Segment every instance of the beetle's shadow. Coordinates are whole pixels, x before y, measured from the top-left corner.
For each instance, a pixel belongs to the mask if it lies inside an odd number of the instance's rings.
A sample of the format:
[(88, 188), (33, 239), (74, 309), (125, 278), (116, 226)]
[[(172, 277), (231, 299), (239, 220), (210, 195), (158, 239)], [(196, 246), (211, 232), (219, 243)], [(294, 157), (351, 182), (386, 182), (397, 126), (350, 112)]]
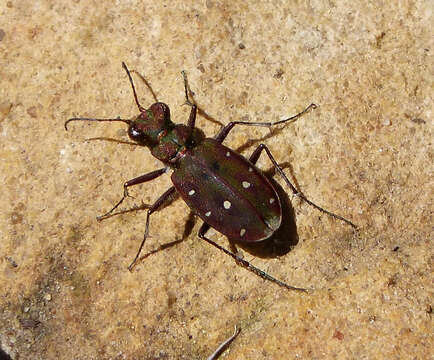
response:
[(141, 262), (147, 258), (148, 257), (154, 254), (172, 247), (177, 245), (187, 239), (191, 234), (193, 230), (195, 223), (195, 217), (192, 211), (190, 211), (187, 219), (185, 223), (183, 234), (181, 238), (159, 246), (159, 247), (146, 253), (139, 258), (139, 262)]

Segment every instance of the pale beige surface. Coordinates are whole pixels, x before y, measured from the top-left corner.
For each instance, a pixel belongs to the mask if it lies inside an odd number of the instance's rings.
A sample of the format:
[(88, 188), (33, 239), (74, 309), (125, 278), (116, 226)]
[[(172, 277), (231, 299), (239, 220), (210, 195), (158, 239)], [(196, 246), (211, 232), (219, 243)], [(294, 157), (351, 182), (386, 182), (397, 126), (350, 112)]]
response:
[[(0, 177), (2, 186), (0, 225), (0, 346), (15, 359), (204, 359), (240, 324), (242, 332), (225, 355), (225, 359), (429, 359), (433, 348), (432, 300), (433, 296), (432, 201), (433, 22), (431, 1), (400, 1), (398, 5), (379, 6), (376, 2), (358, 2), (348, 7), (347, 1), (293, 2), (173, 1), (35, 1), (0, 2)], [(310, 295), (289, 292), (242, 269), (230, 259), (196, 238), (199, 220), (183, 242), (145, 258), (130, 274), (126, 269), (142, 239), (145, 213), (120, 216), (98, 223), (94, 218), (119, 200), (123, 181), (161, 166), (146, 150), (104, 142), (83, 142), (87, 138), (97, 136), (125, 137), (124, 124), (71, 124), (70, 132), (64, 132), (63, 123), (69, 116), (133, 116), (137, 113), (121, 60), (144, 74), (160, 100), (170, 104), (174, 121), (186, 122), (189, 108), (180, 106), (184, 101), (179, 70), (186, 69), (197, 104), (219, 124), (199, 116), (198, 125), (211, 135), (230, 120), (272, 121), (295, 113), (314, 101), (320, 108), (269, 136), (267, 129), (235, 129), (226, 143), (238, 149), (250, 138), (267, 143), (278, 161), (288, 164), (302, 191), (323, 206), (355, 221), (361, 228), (359, 234), (294, 199), (299, 243), (290, 253), (278, 258), (260, 258), (243, 251), (245, 258), (291, 284), (317, 289)], [(153, 217), (145, 254), (182, 236), (189, 211), (180, 199)], [(128, 203), (151, 202), (171, 184), (168, 176), (131, 191), (135, 198)], [(142, 82), (136, 80), (142, 103), (149, 106), (153, 99)], [(212, 238), (227, 246), (226, 238), (213, 233)], [(253, 151), (254, 145), (243, 148), (246, 155)], [(270, 167), (264, 157), (259, 165)]]

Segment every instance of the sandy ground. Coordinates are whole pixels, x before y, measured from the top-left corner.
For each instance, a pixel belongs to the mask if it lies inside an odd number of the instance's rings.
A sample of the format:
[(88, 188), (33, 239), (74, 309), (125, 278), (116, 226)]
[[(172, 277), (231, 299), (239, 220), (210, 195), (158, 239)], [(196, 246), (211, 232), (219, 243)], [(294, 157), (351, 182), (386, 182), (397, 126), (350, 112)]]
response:
[[(14, 359), (204, 359), (239, 325), (242, 332), (221, 358), (234, 359), (429, 359), (434, 348), (432, 315), (433, 281), (432, 218), (433, 202), (432, 120), (433, 104), (433, 3), (429, 1), (401, 1), (394, 5), (378, 2), (314, 1), (307, 5), (303, 2), (167, 1), (15, 1), (0, 2), (0, 175), (2, 186), (0, 225), (0, 348)], [(294, 123), (270, 132), (263, 128), (235, 128), (224, 143), (248, 156), (260, 142), (266, 143), (302, 192), (325, 208), (352, 220), (360, 228), (358, 232), (289, 196), (285, 201), (292, 201), (294, 226), (278, 240), (296, 243), (289, 252), (259, 251), (236, 246), (245, 258), (288, 284), (315, 289), (308, 294), (288, 291), (241, 268), (234, 261), (196, 237), (201, 221), (190, 216), (187, 206), (179, 199), (151, 217), (150, 236), (144, 248), (144, 256), (131, 274), (126, 268), (138, 249), (145, 227), (145, 212), (131, 213), (98, 222), (94, 217), (110, 209), (122, 195), (122, 182), (162, 166), (145, 148), (84, 139), (101, 136), (127, 140), (125, 124), (72, 123), (67, 133), (62, 126), (70, 116), (131, 117), (138, 114), (121, 60), (144, 75), (159, 100), (169, 104), (174, 122), (185, 122), (188, 117), (180, 71), (185, 69), (201, 113), (196, 124), (211, 136), (231, 120), (274, 121), (295, 114), (313, 101), (320, 106)], [(133, 189), (125, 207), (152, 202), (171, 185), (169, 175)], [(135, 76), (140, 101), (147, 107), (154, 101), (148, 88)], [(209, 237), (229, 248), (226, 237), (212, 231)], [(258, 166), (270, 170), (270, 162), (262, 156)], [(180, 240), (168, 249), (163, 245)]]

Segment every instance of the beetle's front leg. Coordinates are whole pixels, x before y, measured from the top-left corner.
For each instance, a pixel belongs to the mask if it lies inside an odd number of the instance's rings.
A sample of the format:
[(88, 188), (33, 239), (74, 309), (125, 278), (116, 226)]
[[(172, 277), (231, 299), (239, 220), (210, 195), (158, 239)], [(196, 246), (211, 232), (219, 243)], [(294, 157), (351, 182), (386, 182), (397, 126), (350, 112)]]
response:
[(259, 157), (263, 150), (265, 150), (274, 167), (279, 174), (284, 180), (286, 184), (290, 187), (294, 195), (300, 198), (304, 201), (318, 210), (336, 219), (338, 219), (346, 223), (356, 229), (358, 227), (350, 221), (340, 216), (322, 208), (314, 203), (308, 199), (301, 193), (294, 186), (289, 180), (285, 174), (282, 169), (272, 155), (268, 147), (264, 144), (260, 144), (251, 155), (249, 160), (254, 164), (256, 163)]
[(189, 96), (188, 97), (189, 92), (187, 78), (185, 71), (181, 71), (182, 77), (183, 75), (185, 96), (186, 100), (184, 104), (191, 106), (191, 110), (188, 121), (187, 126), (193, 128), (195, 127), (195, 123), (197, 112), (197, 105), (190, 101)]
[(195, 122), (197, 113), (197, 106), (194, 104), (192, 104), (191, 107), (191, 109), (187, 125), (188, 126), (192, 128), (196, 127), (195, 126)]
[[(123, 196), (119, 202), (109, 211), (105, 215), (97, 216), (97, 220), (100, 221), (109, 217), (117, 214), (113, 214), (113, 211), (118, 208), (121, 204), (129, 195), (128, 191), (128, 187), (140, 184), (146, 182), (150, 181), (160, 176), (166, 172), (168, 168), (166, 167), (161, 169), (153, 171), (135, 178), (128, 181), (124, 183), (123, 188), (124, 188), (124, 192)], [(124, 212), (119, 212), (122, 213)]]
[(230, 256), (240, 265), (259, 276), (266, 280), (272, 281), (280, 286), (284, 287), (290, 290), (295, 290), (299, 291), (308, 292), (308, 290), (303, 288), (294, 287), (287, 284), (273, 277), (264, 271), (254, 266), (245, 260), (216, 243), (205, 236), (206, 232), (208, 231), (210, 227), (207, 223), (203, 223), (198, 233), (199, 238), (200, 238), (222, 251), (226, 254)]

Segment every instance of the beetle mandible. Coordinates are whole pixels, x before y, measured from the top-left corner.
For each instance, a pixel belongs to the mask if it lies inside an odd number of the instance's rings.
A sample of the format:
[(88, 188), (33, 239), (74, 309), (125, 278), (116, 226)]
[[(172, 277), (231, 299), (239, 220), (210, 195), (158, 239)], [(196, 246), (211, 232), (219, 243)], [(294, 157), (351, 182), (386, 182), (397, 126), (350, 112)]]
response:
[(265, 123), (241, 121), (232, 121), (225, 126), (212, 138), (206, 137), (202, 131), (194, 126), (198, 107), (190, 101), (186, 75), (183, 70), (185, 98), (191, 109), (187, 125), (172, 123), (169, 107), (161, 102), (156, 102), (146, 109), (140, 105), (130, 71), (124, 62), (121, 62), (132, 88), (134, 98), (140, 114), (132, 120), (117, 118), (70, 118), (64, 124), (66, 131), (68, 123), (74, 121), (125, 122), (128, 126), (128, 135), (136, 144), (149, 148), (152, 155), (163, 163), (164, 167), (135, 178), (124, 183), (124, 194), (120, 201), (107, 213), (96, 218), (100, 220), (109, 217), (129, 195), (128, 187), (150, 181), (173, 169), (171, 177), (173, 185), (160, 196), (151, 206), (143, 205), (141, 209), (148, 209), (144, 236), (136, 256), (128, 268), (131, 270), (139, 256), (149, 232), (150, 215), (156, 211), (177, 192), (196, 215), (204, 221), (198, 232), (199, 237), (235, 259), (237, 263), (265, 279), (291, 290), (308, 291), (303, 288), (291, 286), (277, 279), (206, 237), (206, 233), (211, 226), (234, 242), (260, 242), (271, 237), (280, 226), (282, 220), (281, 199), (271, 183), (259, 168), (255, 165), (261, 153), (265, 151), (277, 172), (295, 195), (318, 210), (355, 228), (352, 222), (317, 205), (301, 194), (289, 180), (265, 144), (260, 144), (248, 159), (222, 144), (231, 130), (237, 125), (270, 127), (293, 121), (318, 106), (312, 103), (301, 112), (291, 117), (278, 121)]

